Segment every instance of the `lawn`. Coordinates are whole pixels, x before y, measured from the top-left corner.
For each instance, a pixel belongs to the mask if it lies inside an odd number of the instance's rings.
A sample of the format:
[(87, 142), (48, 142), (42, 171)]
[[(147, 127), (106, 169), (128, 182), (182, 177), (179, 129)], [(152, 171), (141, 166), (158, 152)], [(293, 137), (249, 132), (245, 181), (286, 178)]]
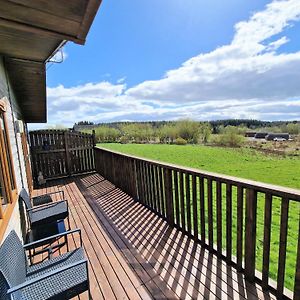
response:
[(166, 145), (125, 144), (98, 144), (98, 145), (109, 149), (142, 157), (172, 163), (183, 166), (191, 167), (223, 174), (274, 184), (300, 189), (300, 157), (290, 158), (292, 157), (285, 158), (280, 156), (266, 155), (251, 149), (235, 149), (215, 147), (186, 145), (188, 146)]
[[(300, 161), (299, 157), (288, 157), (268, 155), (249, 149), (234, 149), (215, 147), (186, 145), (188, 146), (166, 145), (124, 144), (99, 144), (99, 146), (125, 153), (147, 158), (199, 169), (258, 181), (300, 189)], [(298, 232), (299, 216), (299, 203), (291, 203), (289, 211), (289, 223), (287, 253), (286, 271), (285, 286), (293, 291)], [(280, 211), (280, 199), (273, 198), (273, 200), (270, 269), (270, 277), (276, 280), (277, 272), (278, 253), (279, 245)], [(261, 271), (262, 261), (264, 217), (264, 197), (259, 194), (258, 199), (257, 232), (257, 255), (256, 268)], [(233, 213), (233, 239), (236, 239), (236, 215)], [(233, 212), (236, 208), (236, 201), (233, 196)], [(225, 216), (226, 208), (224, 204), (223, 208)], [(235, 251), (235, 243), (233, 243), (233, 251)], [(223, 225), (225, 230), (226, 225), (225, 221)], [(225, 245), (225, 236), (222, 244)]]

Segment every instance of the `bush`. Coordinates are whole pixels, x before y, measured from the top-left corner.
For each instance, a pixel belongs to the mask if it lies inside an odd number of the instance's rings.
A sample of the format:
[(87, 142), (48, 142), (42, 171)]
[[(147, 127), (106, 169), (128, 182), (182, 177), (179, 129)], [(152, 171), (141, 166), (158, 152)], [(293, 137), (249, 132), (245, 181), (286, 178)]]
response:
[(238, 130), (236, 127), (230, 126), (226, 126), (228, 127), (224, 128), (223, 133), (219, 135), (217, 139), (216, 138), (215, 143), (222, 146), (235, 147), (241, 147), (243, 144), (245, 140), (243, 136), (239, 134)]
[(197, 143), (199, 139), (200, 133), (200, 123), (198, 122), (187, 119), (186, 120), (182, 120), (177, 122), (176, 125), (177, 130), (180, 137), (186, 140), (187, 142), (192, 143)]
[(119, 141), (121, 144), (125, 144), (129, 143), (129, 138), (126, 136), (121, 136), (121, 139), (120, 137)]
[(114, 128), (111, 128), (107, 126), (100, 126), (96, 128), (95, 129), (95, 137), (97, 142), (100, 143), (105, 143), (116, 142), (117, 140), (120, 136), (120, 131)]
[(175, 142), (176, 145), (186, 145), (187, 143), (188, 142), (184, 139), (180, 137), (176, 139)]

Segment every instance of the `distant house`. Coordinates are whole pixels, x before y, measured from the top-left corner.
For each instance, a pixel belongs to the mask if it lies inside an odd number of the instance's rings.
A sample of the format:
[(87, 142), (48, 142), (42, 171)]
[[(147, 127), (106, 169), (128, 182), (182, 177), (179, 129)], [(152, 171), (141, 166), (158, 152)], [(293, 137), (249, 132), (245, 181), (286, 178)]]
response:
[(254, 137), (257, 139), (265, 139), (268, 134), (267, 132), (257, 132)]
[(94, 128), (98, 126), (96, 125), (80, 125), (76, 124), (73, 126), (73, 130), (76, 131), (81, 132), (79, 131), (86, 130), (91, 130), (96, 129)]
[(266, 140), (270, 141), (278, 139), (282, 139), (289, 140), (290, 136), (289, 137), (289, 133), (270, 133), (266, 136)]
[(246, 132), (245, 135), (245, 137), (253, 137), (251, 138), (255, 137), (256, 133), (257, 132)]

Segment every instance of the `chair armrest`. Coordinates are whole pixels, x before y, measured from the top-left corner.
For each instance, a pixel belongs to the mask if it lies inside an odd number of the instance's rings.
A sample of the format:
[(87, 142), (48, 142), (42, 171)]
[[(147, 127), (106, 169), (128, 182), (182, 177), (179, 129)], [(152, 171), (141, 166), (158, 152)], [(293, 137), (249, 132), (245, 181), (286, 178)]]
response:
[(83, 259), (76, 262), (56, 269), (48, 272), (39, 276), (33, 278), (23, 283), (11, 288), (7, 291), (7, 294), (11, 294), (26, 287), (55, 275), (56, 275), (70, 269), (82, 264), (86, 264), (86, 268), (88, 268), (87, 261), (87, 259)]
[(66, 200), (62, 200), (60, 201), (53, 202), (42, 204), (38, 206), (27, 209), (27, 212), (33, 211), (37, 211), (47, 207), (53, 206), (59, 204), (57, 203), (66, 202), (68, 208), (68, 201)]
[(49, 237), (42, 239), (26, 244), (23, 245), (23, 247), (25, 250), (30, 249), (32, 249), (34, 245), (42, 243), (47, 241), (50, 240), (58, 238), (69, 235), (70, 234), (77, 233), (78, 231), (80, 238), (80, 247), (82, 247), (82, 242), (81, 229), (78, 228), (76, 229), (64, 232), (59, 234), (53, 235)]
[(66, 198), (64, 196), (64, 191), (62, 190), (59, 191), (47, 193), (33, 197), (32, 199), (37, 198), (41, 196), (50, 195), (61, 193), (62, 195), (62, 199)]

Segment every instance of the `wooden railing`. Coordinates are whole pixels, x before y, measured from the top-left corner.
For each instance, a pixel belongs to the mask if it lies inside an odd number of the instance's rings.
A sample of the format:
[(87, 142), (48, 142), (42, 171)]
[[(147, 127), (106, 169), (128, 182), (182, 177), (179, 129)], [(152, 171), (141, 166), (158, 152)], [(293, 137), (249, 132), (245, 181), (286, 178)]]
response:
[(166, 220), (171, 225), (181, 230), (243, 273), (250, 282), (258, 282), (262, 287), (275, 293), (279, 299), (300, 299), (300, 222), (299, 213), (300, 191), (244, 179), (237, 178), (159, 162), (123, 154), (101, 148), (95, 148), (95, 158), (96, 170), (108, 180)]

